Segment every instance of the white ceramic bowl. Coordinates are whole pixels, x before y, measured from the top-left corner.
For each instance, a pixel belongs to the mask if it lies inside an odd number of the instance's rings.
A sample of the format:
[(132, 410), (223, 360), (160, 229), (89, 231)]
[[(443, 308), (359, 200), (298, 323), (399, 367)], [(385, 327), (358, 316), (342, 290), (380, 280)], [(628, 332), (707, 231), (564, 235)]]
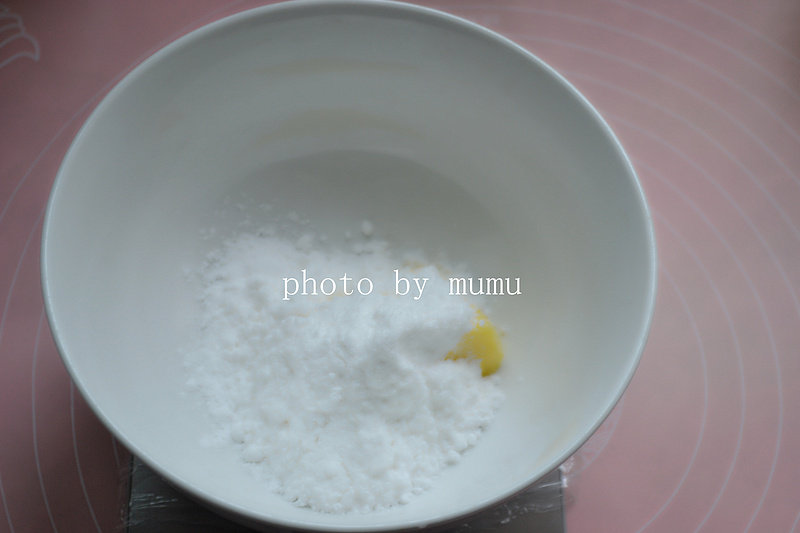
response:
[[(114, 88), (89, 118), (66, 155), (52, 191), (43, 236), (42, 275), (48, 319), (66, 366), (91, 407), (122, 442), (170, 481), (219, 510), (251, 523), (337, 531), (405, 528), (436, 523), (479, 510), (521, 490), (565, 460), (594, 431), (619, 398), (632, 375), (644, 345), (654, 302), (656, 263), (652, 226), (642, 191), (630, 163), (612, 133), (592, 106), (556, 72), (522, 49), (488, 30), (448, 15), (405, 4), (330, 1), (280, 4), (232, 16), (189, 34), (150, 57)], [(508, 328), (503, 372), (507, 401), (478, 445), (438, 478), (434, 487), (408, 504), (372, 514), (325, 515), (291, 505), (250, 478), (235, 455), (199, 445), (209, 422), (202, 408), (183, 392), (186, 376), (178, 351), (191, 334), (197, 304), (183, 268), (196, 265), (214, 243), (201, 237), (199, 228), (234, 226), (243, 214), (259, 217), (247, 202), (237, 207), (237, 198), (254, 199), (300, 212), (333, 232), (368, 219), (395, 245), (443, 251), (481, 272), (521, 276), (525, 295), (494, 300), (495, 320)]]

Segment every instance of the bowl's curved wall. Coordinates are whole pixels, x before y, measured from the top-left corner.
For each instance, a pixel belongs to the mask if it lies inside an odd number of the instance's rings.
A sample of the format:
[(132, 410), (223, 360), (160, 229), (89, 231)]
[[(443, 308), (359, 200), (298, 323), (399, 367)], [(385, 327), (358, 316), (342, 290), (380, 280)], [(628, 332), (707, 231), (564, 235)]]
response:
[[(50, 198), (43, 241), (43, 279), (48, 316), (61, 353), (76, 383), (101, 418), (134, 451), (171, 480), (221, 508), (255, 520), (336, 530), (422, 525), (468, 512), (515, 492), (556, 466), (589, 435), (617, 400), (632, 374), (645, 340), (655, 293), (655, 256), (651, 224), (641, 190), (621, 147), (590, 105), (551, 69), (510, 43), (472, 24), (416, 7), (386, 3), (326, 2), (269, 7), (238, 15), (192, 33), (153, 56), (122, 81), (92, 114), (67, 154)], [(410, 504), (372, 515), (320, 515), (294, 506), (269, 493), (231, 456), (198, 445), (208, 422), (201, 409), (182, 393), (184, 377), (179, 349), (191, 334), (194, 299), (183, 269), (197, 263), (210, 245), (199, 234), (225, 205), (225, 199), (244, 193), (300, 211), (333, 230), (365, 217), (390, 230), (396, 242), (445, 252), (482, 272), (521, 276), (525, 295), (496, 300), (497, 322), (507, 326), (506, 405), (479, 445), (429, 491)], [(307, 178), (328, 169), (326, 179)]]

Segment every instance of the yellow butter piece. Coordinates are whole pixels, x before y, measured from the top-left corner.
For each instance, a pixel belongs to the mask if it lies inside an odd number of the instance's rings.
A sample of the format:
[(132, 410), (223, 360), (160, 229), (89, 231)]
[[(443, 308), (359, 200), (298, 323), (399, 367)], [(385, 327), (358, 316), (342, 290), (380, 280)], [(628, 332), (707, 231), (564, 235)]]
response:
[(500, 366), (503, 358), (503, 353), (500, 334), (482, 311), (476, 310), (476, 326), (463, 336), (455, 350), (451, 351), (447, 354), (446, 359), (456, 360), (464, 358), (477, 359), (481, 361), (482, 376), (492, 375)]

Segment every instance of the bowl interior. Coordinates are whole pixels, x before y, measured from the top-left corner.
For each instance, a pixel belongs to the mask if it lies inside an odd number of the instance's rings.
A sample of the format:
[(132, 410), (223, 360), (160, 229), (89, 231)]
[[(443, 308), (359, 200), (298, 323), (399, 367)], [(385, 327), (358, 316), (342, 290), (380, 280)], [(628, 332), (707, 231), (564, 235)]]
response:
[[(325, 2), (263, 8), (232, 17), (190, 34), (147, 60), (112, 91), (86, 123), (63, 162), (49, 203), (43, 245), (43, 277), (48, 314), (58, 346), (76, 383), (103, 421), (136, 453), (172, 481), (223, 510), (247, 519), (322, 529), (381, 529), (423, 525), (474, 510), (520, 489), (561, 463), (595, 428), (620, 396), (639, 358), (652, 310), (655, 270), (652, 231), (641, 191), (624, 153), (592, 108), (553, 71), (507, 42), (471, 24), (408, 5)], [(495, 321), (507, 329), (503, 382), (507, 398), (491, 428), (458, 465), (443, 472), (432, 489), (404, 506), (366, 515), (326, 515), (293, 506), (260, 485), (233, 453), (199, 444), (210, 423), (201, 405), (184, 391), (186, 374), (179, 351), (191, 337), (197, 312), (196, 289), (184, 274), (220, 242), (203, 236), (202, 228), (217, 227), (220, 237), (247, 218), (255, 225), (294, 210), (334, 237), (368, 219), (392, 245), (443, 253), (479, 274), (521, 277), (524, 295), (491, 300)], [(259, 206), (265, 202), (276, 208), (267, 215)]]

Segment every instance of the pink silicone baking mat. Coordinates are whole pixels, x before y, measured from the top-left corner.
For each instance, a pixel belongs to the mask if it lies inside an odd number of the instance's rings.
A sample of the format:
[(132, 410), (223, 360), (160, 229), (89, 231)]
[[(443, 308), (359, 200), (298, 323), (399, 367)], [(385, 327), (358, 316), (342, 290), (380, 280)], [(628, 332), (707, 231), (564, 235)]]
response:
[[(548, 62), (588, 97), (617, 133), (637, 170), (652, 209), (659, 253), (659, 289), (650, 340), (628, 391), (599, 431), (564, 465), (566, 526), (569, 532), (791, 532), (800, 528), (800, 335), (800, 3), (795, 0), (493, 0), (440, 0), (420, 3), (470, 19), (507, 36)], [(45, 203), (60, 161), (79, 127), (109, 88), (151, 53), (190, 30), (260, 2), (196, 0), (83, 1), (79, 2), (16, 0), (0, 6), (0, 532), (110, 532), (121, 530), (127, 453), (102, 426), (73, 387), (54, 346), (44, 314), (39, 277), (39, 245)]]

